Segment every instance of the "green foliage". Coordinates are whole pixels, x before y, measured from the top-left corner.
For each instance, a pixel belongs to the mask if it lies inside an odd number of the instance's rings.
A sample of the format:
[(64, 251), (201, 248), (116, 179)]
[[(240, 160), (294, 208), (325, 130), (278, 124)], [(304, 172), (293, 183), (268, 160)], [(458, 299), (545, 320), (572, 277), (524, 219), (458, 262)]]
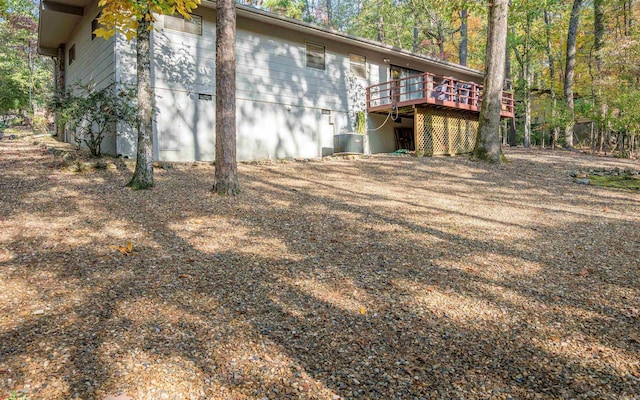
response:
[(41, 133), (44, 134), (48, 133), (48, 130), (49, 122), (46, 116), (40, 114), (38, 115), (34, 115), (32, 122), (33, 131), (37, 133)]
[(28, 396), (26, 394), (17, 392), (15, 391), (11, 391), (7, 400), (29, 400)]
[(306, 3), (298, 1), (290, 0), (265, 0), (264, 5), (270, 12), (281, 15), (291, 18), (302, 20), (303, 18), (303, 14), (305, 11), (305, 7)]
[(59, 116), (60, 122), (76, 132), (75, 140), (78, 144), (87, 146), (93, 156), (101, 156), (101, 143), (108, 132), (116, 129), (117, 122), (122, 122), (131, 126), (136, 125), (135, 89), (128, 87), (116, 89), (114, 84), (98, 90), (94, 88), (92, 84), (84, 85), (76, 84), (62, 96), (54, 98), (50, 106)]
[(610, 126), (615, 132), (619, 132), (631, 135), (638, 135), (640, 132), (640, 110), (637, 105), (640, 104), (640, 89), (633, 87), (621, 87), (617, 95), (609, 100), (609, 104), (612, 108), (612, 118), (610, 120)]
[(360, 134), (366, 134), (367, 132), (367, 120), (366, 113), (362, 111), (361, 111), (356, 114), (356, 132)]
[(608, 175), (604, 176), (600, 175), (588, 175), (588, 177), (593, 184), (599, 186), (611, 187), (621, 189), (640, 191), (640, 177), (628, 174), (622, 174), (620, 175)]
[(51, 89), (52, 62), (46, 58), (37, 54), (37, 22), (38, 4), (29, 0), (5, 0), (0, 8), (0, 39), (3, 44), (0, 48), (0, 114), (31, 112), (36, 108), (44, 105)]

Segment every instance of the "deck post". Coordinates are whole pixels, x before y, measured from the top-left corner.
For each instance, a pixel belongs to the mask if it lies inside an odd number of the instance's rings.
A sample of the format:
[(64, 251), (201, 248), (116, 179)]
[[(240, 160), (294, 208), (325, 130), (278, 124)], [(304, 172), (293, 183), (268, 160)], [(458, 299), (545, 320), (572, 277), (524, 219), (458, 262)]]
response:
[(415, 150), (416, 156), (420, 157), (425, 155), (425, 127), (424, 108), (414, 106), (414, 138)]

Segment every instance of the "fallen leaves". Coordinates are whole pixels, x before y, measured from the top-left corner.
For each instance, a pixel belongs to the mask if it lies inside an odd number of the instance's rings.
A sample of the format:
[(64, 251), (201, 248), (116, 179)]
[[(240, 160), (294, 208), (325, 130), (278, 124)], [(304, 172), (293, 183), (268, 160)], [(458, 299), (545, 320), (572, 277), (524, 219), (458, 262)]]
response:
[(117, 246), (111, 246), (108, 248), (115, 250), (117, 250), (122, 254), (127, 256), (132, 254), (133, 252), (133, 246), (131, 241), (128, 241), (126, 245), (126, 246), (119, 245)]
[(578, 157), (572, 153), (505, 150), (512, 162), (499, 171), (461, 158), (375, 158), (367, 160), (240, 167), (243, 193), (232, 201), (199, 194), (211, 169), (174, 166), (170, 174), (160, 174), (154, 191), (134, 193), (121, 187), (129, 171), (94, 170), (82, 175), (60, 175), (28, 147), (0, 157), (0, 180), (6, 201), (0, 211), (0, 394), (24, 389), (32, 399), (93, 398), (104, 400), (183, 398), (242, 399), (439, 398), (634, 398), (640, 377), (638, 242), (639, 211), (637, 195), (604, 189), (593, 195), (567, 184), (565, 171), (571, 163), (626, 162)]

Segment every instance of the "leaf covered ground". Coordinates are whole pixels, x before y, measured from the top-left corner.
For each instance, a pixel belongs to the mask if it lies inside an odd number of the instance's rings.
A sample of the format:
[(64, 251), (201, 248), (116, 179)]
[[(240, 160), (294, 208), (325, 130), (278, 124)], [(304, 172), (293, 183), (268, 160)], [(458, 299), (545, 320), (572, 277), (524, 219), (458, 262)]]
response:
[(559, 398), (638, 399), (640, 387), (640, 193), (574, 184), (567, 171), (595, 167), (638, 168), (637, 162), (594, 157), (568, 152), (505, 150), (510, 163), (498, 168), (458, 158), (375, 157), (359, 160), (239, 165), (242, 192), (235, 200), (211, 195), (213, 168), (204, 162), (156, 169), (156, 187), (149, 191), (132, 191), (124, 187), (133, 166), (109, 158), (100, 168), (68, 168), (61, 157), (24, 138), (0, 143), (0, 398), (16, 392), (34, 399), (420, 399)]

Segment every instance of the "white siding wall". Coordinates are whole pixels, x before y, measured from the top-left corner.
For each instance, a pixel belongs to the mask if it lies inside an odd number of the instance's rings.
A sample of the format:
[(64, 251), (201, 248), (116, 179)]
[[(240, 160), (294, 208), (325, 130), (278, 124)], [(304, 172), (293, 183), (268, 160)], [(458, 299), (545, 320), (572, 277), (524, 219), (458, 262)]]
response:
[[(349, 105), (345, 77), (349, 70), (349, 52), (367, 56), (370, 82), (386, 81), (388, 73), (382, 55), (372, 54), (336, 43), (239, 18), (237, 25), (237, 142), (238, 160), (293, 157), (311, 157), (330, 154), (333, 149), (333, 134), (352, 130), (348, 115)], [(163, 160), (210, 160), (214, 159), (215, 127), (215, 10), (199, 8), (195, 14), (203, 16), (203, 35), (199, 36), (165, 29), (154, 32), (152, 77), (155, 93), (158, 157)], [(306, 41), (326, 46), (326, 67), (325, 71), (305, 67)], [(379, 151), (393, 151), (393, 129), (385, 127), (375, 133), (373, 142)], [(211, 95), (211, 100), (200, 99), (200, 95)]]
[[(104, 88), (115, 81), (114, 44), (114, 39), (91, 38), (91, 22), (99, 12), (96, 4), (84, 9), (84, 16), (81, 22), (76, 28), (69, 41), (65, 45), (66, 57), (65, 86), (70, 89), (76, 83), (86, 84), (93, 81), (97, 89)], [(102, 145), (103, 153), (110, 154), (115, 154), (115, 135), (111, 134), (105, 138)], [(76, 58), (69, 66), (69, 49), (75, 45)], [(73, 142), (73, 137), (67, 137), (69, 141)]]
[[(115, 80), (118, 88), (135, 87), (137, 80), (136, 68), (137, 64), (136, 57), (136, 39), (128, 41), (124, 35), (120, 33), (116, 33), (115, 38), (115, 65), (116, 71)], [(132, 158), (136, 156), (137, 132), (136, 127), (128, 126), (120, 121), (117, 128), (118, 129), (116, 147), (117, 155)]]

